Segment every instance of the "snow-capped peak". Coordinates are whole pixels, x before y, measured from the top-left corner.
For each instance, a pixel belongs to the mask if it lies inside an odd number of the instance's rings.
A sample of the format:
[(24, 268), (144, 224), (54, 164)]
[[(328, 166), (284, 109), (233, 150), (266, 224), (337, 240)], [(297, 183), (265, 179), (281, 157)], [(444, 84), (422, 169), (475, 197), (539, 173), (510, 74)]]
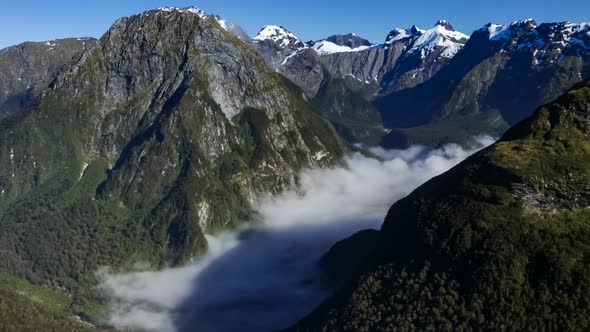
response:
[(415, 37), (422, 35), (422, 34), (426, 31), (421, 29), (414, 25), (411, 28), (407, 29), (396, 28), (390, 32), (386, 38), (386, 42), (385, 43), (386, 45), (390, 45), (398, 41), (406, 39), (406, 38)]
[(470, 37), (460, 32), (455, 31), (452, 25), (447, 20), (439, 20), (431, 30), (423, 30), (415, 26), (409, 29), (403, 29), (397, 28), (390, 32), (384, 45), (388, 46), (400, 41), (404, 41), (409, 49), (408, 53), (413, 53), (417, 51), (421, 51), (422, 55), (435, 49), (436, 48), (443, 49), (441, 56), (448, 58), (453, 57)]
[(437, 24), (430, 30), (423, 31), (419, 37), (413, 42), (412, 47), (409, 52), (414, 52), (419, 50), (425, 52), (433, 51), (436, 48), (442, 48), (443, 50), (441, 54), (442, 57), (449, 58), (453, 57), (463, 46), (470, 37), (458, 31), (451, 30), (447, 27), (452, 27), (447, 21), (444, 25)]
[(254, 39), (254, 40), (259, 41), (271, 40), (278, 44), (282, 47), (286, 47), (293, 44), (304, 44), (301, 40), (288, 30), (281, 26), (272, 25), (268, 25), (261, 29), (260, 31)]

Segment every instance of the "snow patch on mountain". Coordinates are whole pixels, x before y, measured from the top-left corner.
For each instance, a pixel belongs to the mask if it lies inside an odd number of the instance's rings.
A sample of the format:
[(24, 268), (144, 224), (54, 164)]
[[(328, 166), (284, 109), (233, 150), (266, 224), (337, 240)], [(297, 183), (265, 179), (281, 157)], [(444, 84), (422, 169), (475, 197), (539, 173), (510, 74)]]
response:
[(305, 51), (306, 48), (302, 48), (295, 51), (286, 57), (285, 58), (281, 64), (281, 66), (284, 66), (293, 58)]
[(570, 36), (579, 33), (587, 31), (587, 34), (590, 35), (590, 22), (576, 23), (566, 22), (568, 23), (565, 23), (563, 31), (562, 31), (564, 35), (569, 37)]
[(560, 23), (542, 24), (531, 31), (519, 41), (518, 49), (529, 49), (539, 50), (541, 55), (558, 53), (562, 53), (572, 48), (580, 51), (580, 48), (585, 51), (590, 49), (589, 42), (585, 34), (590, 33), (590, 23), (580, 23), (562, 22)]
[(497, 41), (502, 40), (506, 41), (518, 34), (516, 30), (528, 24), (531, 24), (533, 28), (537, 26), (533, 19), (530, 18), (525, 20), (519, 20), (511, 22), (509, 25), (503, 25), (490, 23), (480, 30), (483, 31), (487, 30), (489, 34), (489, 39)]
[(315, 43), (312, 47), (318, 54), (323, 55), (338, 53), (352, 52), (356, 52), (365, 50), (370, 48), (374, 46), (362, 46), (355, 48), (344, 46), (338, 45), (332, 42), (325, 40)]
[(491, 40), (495, 40), (508, 39), (507, 35), (506, 31), (507, 33), (508, 26), (504, 25), (493, 24), (489, 24), (489, 26), (487, 29), (489, 33), (489, 39)]
[(412, 36), (411, 32), (405, 29), (397, 28), (395, 28), (390, 34), (387, 39), (385, 44), (390, 45), (396, 42), (397, 41), (407, 38), (412, 37)]

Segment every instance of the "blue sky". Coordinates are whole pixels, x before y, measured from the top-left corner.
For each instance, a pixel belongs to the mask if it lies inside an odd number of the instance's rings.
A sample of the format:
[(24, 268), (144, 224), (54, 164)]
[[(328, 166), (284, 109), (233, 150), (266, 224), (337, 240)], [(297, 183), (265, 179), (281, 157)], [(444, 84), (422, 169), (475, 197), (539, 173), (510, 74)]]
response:
[(58, 38), (87, 36), (100, 37), (118, 17), (125, 16), (162, 6), (174, 6), (183, 7), (194, 5), (208, 12), (220, 15), (243, 26), (249, 34), (255, 34), (263, 26), (269, 24), (283, 25), (305, 40), (318, 39), (337, 33), (355, 32), (374, 42), (381, 42), (393, 27), (409, 27), (414, 24), (423, 28), (432, 26), (438, 19), (448, 19), (458, 30), (468, 34), (489, 22), (506, 23), (516, 19), (534, 18), (538, 23), (569, 20), (575, 22), (590, 21), (590, 0), (580, 0), (561, 1), (555, 0), (498, 0), (478, 2), (471, 0), (422, 1), (370, 0), (355, 1), (349, 0), (197, 0), (190, 1), (118, 0), (75, 1), (71, 0), (4, 0), (0, 14), (0, 48), (26, 41), (40, 41)]

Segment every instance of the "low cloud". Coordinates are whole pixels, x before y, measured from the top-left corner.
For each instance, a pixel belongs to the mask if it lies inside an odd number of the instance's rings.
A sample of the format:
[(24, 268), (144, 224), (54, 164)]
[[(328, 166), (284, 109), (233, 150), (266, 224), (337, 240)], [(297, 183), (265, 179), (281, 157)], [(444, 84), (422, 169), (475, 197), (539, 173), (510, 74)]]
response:
[[(262, 200), (257, 208), (263, 222), (259, 225), (247, 227), (213, 236), (207, 236), (210, 251), (195, 264), (156, 272), (144, 272), (124, 274), (107, 274), (101, 286), (112, 298), (108, 323), (116, 327), (152, 331), (174, 332), (179, 331), (271, 331), (287, 327), (307, 314), (327, 296), (330, 290), (323, 283), (317, 264), (320, 257), (337, 241), (363, 229), (380, 227), (387, 210), (395, 202), (429, 179), (444, 172), (463, 160), (477, 149), (467, 151), (457, 145), (448, 145), (434, 150), (423, 147), (414, 147), (404, 150), (386, 150), (371, 147), (371, 152), (383, 160), (368, 158), (356, 153), (345, 158), (342, 167), (330, 169), (306, 170), (301, 175), (301, 186), (298, 190)], [(480, 137), (481, 148), (494, 142), (490, 137)]]

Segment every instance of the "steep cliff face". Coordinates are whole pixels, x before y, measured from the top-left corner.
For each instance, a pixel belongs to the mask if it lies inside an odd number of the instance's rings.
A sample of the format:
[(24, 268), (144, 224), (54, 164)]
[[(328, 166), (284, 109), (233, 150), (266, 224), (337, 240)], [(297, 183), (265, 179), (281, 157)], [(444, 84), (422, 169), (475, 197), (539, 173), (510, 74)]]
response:
[[(158, 263), (165, 261), (182, 262), (201, 252), (207, 246), (203, 234), (231, 226), (247, 217), (253, 201), (265, 194), (276, 193), (296, 184), (298, 171), (303, 168), (327, 166), (337, 162), (345, 148), (329, 123), (318, 115), (303, 98), (301, 90), (268, 68), (252, 48), (224, 29), (217, 18), (196, 9), (163, 8), (118, 20), (100, 40), (97, 46), (83, 55), (76, 65), (59, 77), (30, 110), (4, 122), (0, 142), (0, 177), (2, 220), (2, 266), (39, 278), (70, 278), (90, 272), (100, 264), (119, 265), (139, 258)], [(28, 231), (37, 242), (32, 249), (22, 250), (25, 245), (16, 235)], [(71, 258), (56, 272), (47, 266), (69, 251)], [(65, 244), (54, 240), (64, 232), (69, 234)]]
[(377, 85), (375, 92), (379, 89), (380, 78), (384, 71), (392, 69), (401, 52), (404, 47), (400, 44), (387, 49), (379, 47), (373, 47), (365, 50), (354, 52), (341, 52), (326, 54), (322, 55), (322, 59), (329, 72), (333, 75), (340, 78), (351, 77), (368, 84), (372, 83)]
[(77, 61), (81, 54), (95, 45), (97, 40), (90, 38), (72, 38), (41, 42), (28, 42), (0, 50), (0, 119), (10, 114), (29, 106), (42, 90), (46, 89), (50, 82), (57, 76), (59, 72), (73, 62)]
[[(352, 277), (353, 282), (299, 325), (296, 330), (330, 330), (371, 331), (416, 329), (421, 330), (549, 329), (586, 330), (590, 327), (588, 296), (590, 288), (590, 208), (590, 174), (587, 169), (590, 155), (590, 81), (580, 84), (556, 101), (539, 109), (533, 116), (510, 129), (500, 141), (472, 157), (448, 172), (430, 181), (392, 206), (379, 233), (368, 233), (354, 237), (334, 249), (349, 252), (331, 253), (333, 261), (325, 263), (341, 272), (354, 263), (355, 252), (364, 253), (356, 259), (361, 272)], [(367, 253), (366, 243), (375, 243), (372, 252)]]

